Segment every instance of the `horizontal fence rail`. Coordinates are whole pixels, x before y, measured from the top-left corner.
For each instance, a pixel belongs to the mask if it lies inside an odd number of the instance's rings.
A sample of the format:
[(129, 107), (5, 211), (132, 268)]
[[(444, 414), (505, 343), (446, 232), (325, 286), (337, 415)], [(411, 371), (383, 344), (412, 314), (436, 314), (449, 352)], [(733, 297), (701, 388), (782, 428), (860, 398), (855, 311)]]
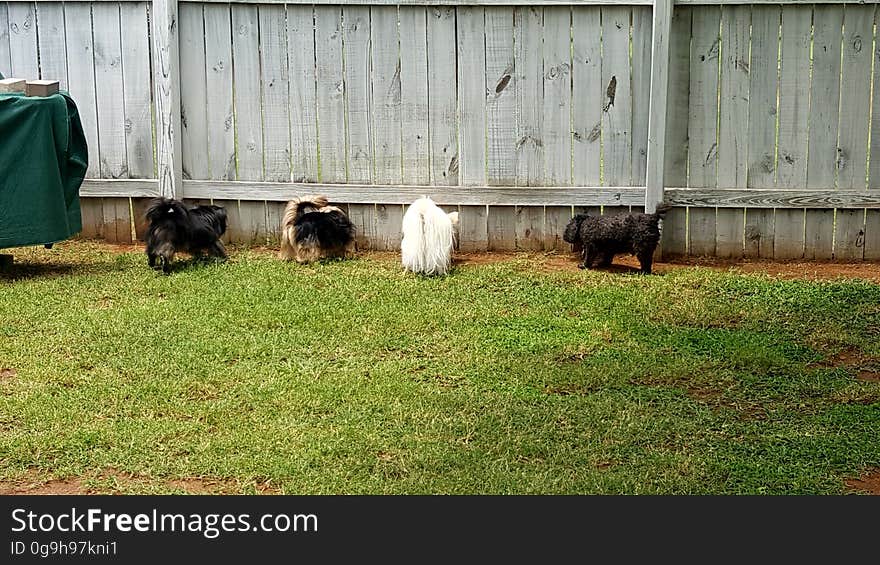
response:
[(875, 95), (880, 57), (875, 35), (876, 1), (775, 2), (695, 0), (653, 1), (287, 1), (14, 1), (0, 2), (0, 71), (6, 76), (59, 79), (77, 102), (90, 148), (90, 167), (82, 188), (85, 235), (126, 242), (139, 235), (144, 199), (163, 194), (228, 206), (232, 241), (273, 241), (285, 199), (317, 191), (346, 206), (359, 228), (362, 245), (396, 249), (404, 205), (423, 194), (460, 211), (465, 249), (566, 249), (559, 236), (569, 217), (579, 211), (610, 214), (652, 208), (660, 198), (676, 206), (664, 220), (663, 254), (825, 259), (880, 259), (880, 95)]

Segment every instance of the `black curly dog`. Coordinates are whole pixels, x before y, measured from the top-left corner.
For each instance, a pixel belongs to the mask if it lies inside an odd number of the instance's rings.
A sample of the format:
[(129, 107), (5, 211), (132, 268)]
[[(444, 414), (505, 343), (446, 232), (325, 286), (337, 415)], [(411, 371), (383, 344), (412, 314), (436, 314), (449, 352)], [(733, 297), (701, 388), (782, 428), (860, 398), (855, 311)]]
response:
[(227, 212), (222, 206), (202, 205), (189, 208), (182, 201), (165, 198), (158, 198), (151, 201), (145, 215), (150, 224), (146, 236), (146, 251), (150, 268), (157, 268), (157, 259), (164, 273), (170, 273), (172, 261), (177, 252), (185, 252), (197, 256), (204, 250), (211, 256), (223, 259), (227, 257), (226, 250), (220, 238), (226, 231), (227, 223)]
[(651, 274), (653, 256), (660, 239), (659, 221), (672, 207), (666, 204), (659, 204), (655, 213), (651, 214), (642, 213), (596, 216), (585, 214), (577, 214), (568, 222), (563, 235), (563, 240), (571, 244), (580, 244), (583, 260), (577, 267), (590, 269), (598, 258), (601, 267), (609, 267), (615, 254), (630, 253), (638, 257), (642, 274)]

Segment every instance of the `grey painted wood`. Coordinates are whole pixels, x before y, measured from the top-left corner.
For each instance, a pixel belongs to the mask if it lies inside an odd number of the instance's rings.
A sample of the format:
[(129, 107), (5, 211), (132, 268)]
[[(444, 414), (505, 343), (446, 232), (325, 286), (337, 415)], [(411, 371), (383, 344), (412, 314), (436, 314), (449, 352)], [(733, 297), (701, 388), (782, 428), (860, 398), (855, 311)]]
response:
[(156, 142), (157, 150), (157, 177), (161, 194), (170, 197), (182, 196), (182, 162), (180, 136), (180, 120), (179, 29), (178, 0), (152, 0), (152, 43)]
[(775, 209), (747, 208), (745, 220), (745, 239), (744, 256), (750, 258), (774, 258), (775, 223)]
[(291, 135), (291, 180), (298, 182), (318, 182), (318, 156), (315, 45), (314, 15), (312, 6), (299, 6), (289, 5), (287, 9), (288, 58), (289, 70), (290, 125)]
[(121, 27), (119, 5), (106, 3), (93, 6), (93, 35), (94, 47), (96, 96), (98, 111), (98, 138), (100, 155), (99, 170), (102, 178), (124, 178), (128, 176), (127, 157), (125, 143), (125, 121), (121, 42)]
[(516, 226), (517, 218), (515, 206), (490, 206), (488, 210), (488, 241), (487, 248), (491, 251), (511, 251), (516, 249)]
[(260, 6), (258, 15), (259, 33), (260, 90), (262, 97), (263, 173), (264, 180), (287, 181), (291, 179), (291, 157), (289, 81), (289, 70), (285, 6)]
[(483, 205), (465, 206), (460, 206), (459, 227), (459, 231), (461, 239), (460, 250), (464, 252), (473, 251), (485, 251), (488, 247), (489, 236), (488, 231), (488, 207)]
[(771, 188), (775, 186), (778, 71), (779, 29), (781, 18), (781, 12), (779, 6), (751, 6), (751, 45), (752, 55), (749, 66), (748, 173), (748, 181), (747, 186), (757, 188)]
[(66, 38), (68, 62), (69, 91), (77, 106), (89, 150), (89, 162), (86, 174), (86, 178), (100, 178), (100, 151), (98, 139), (98, 118), (94, 74), (94, 48), (92, 34), (91, 5), (81, 2), (65, 3)]
[(576, 7), (572, 9), (572, 39), (573, 43), (572, 58), (572, 98), (577, 102), (572, 105), (573, 157), (573, 183), (577, 185), (599, 185), (601, 181), (602, 111), (605, 95), (602, 84), (601, 65), (601, 11), (598, 6)]
[(371, 112), (373, 141), (374, 145), (373, 166), (374, 183), (402, 183), (402, 145), (401, 136), (402, 120), (398, 22), (397, 7), (385, 6), (373, 6), (370, 10), (371, 14), (372, 100)]
[(347, 182), (362, 183), (371, 183), (373, 178), (371, 103), (372, 96), (370, 34), (371, 27), (370, 10), (367, 6), (343, 7), (343, 19), (344, 33), (343, 38), (345, 91)]
[(485, 9), (486, 93), (487, 145), (487, 181), (489, 185), (511, 186), (516, 184), (516, 157), (517, 129), (516, 108), (518, 82), (515, 78), (514, 53), (514, 12), (508, 7), (489, 7)]
[(8, 3), (0, 4), (0, 74), (7, 78), (12, 77), (11, 58), (9, 43), (8, 10)]
[(687, 7), (673, 10), (669, 43), (669, 69), (666, 110), (666, 132), (664, 148), (664, 186), (687, 186), (688, 152), (688, 132), (690, 65), (691, 8)]
[[(536, 7), (518, 7), (514, 9), (515, 88), (516, 102), (515, 112), (516, 122), (515, 160), (516, 174), (516, 186), (534, 186), (542, 184), (544, 176), (544, 154), (543, 108), (544, 102), (543, 8)], [(596, 177), (590, 184), (598, 185), (598, 144), (596, 144)], [(594, 40), (598, 46), (595, 52), (595, 64), (599, 63), (598, 34)], [(596, 13), (596, 31), (598, 31), (598, 7)], [(512, 215), (513, 211), (503, 211), (504, 216)], [(511, 230), (510, 245), (515, 245)], [(585, 99), (582, 104), (587, 105), (591, 101)], [(490, 222), (494, 212), (490, 210)]]
[(180, 5), (181, 48), (180, 53), (180, 61), (181, 75), (187, 78), (181, 83), (181, 133), (182, 173), (184, 179), (210, 179), (209, 145), (208, 140), (208, 117), (206, 108), (207, 92), (204, 11), (203, 5), (187, 2)]
[[(37, 17), (39, 24), (37, 29), (40, 58), (40, 78), (47, 80), (59, 80), (59, 88), (66, 91), (68, 87), (66, 41), (66, 32), (64, 18), (64, 7), (62, 3), (44, 2), (36, 2)], [(0, 10), (0, 71), (7, 72), (3, 64), (3, 43), (5, 34), (8, 49), (8, 28), (4, 29), (3, 13), (7, 10), (5, 5)]]
[(13, 2), (8, 4), (8, 32), (9, 50), (11, 62), (11, 76), (32, 80), (39, 77), (37, 29), (36, 11), (34, 2)]
[[(125, 144), (127, 155), (128, 176), (132, 178), (155, 178), (155, 148), (153, 142), (153, 107), (150, 87), (151, 77), (148, 8), (148, 2), (125, 2), (120, 4), (120, 18), (123, 23), (122, 44), (122, 63), (125, 119)], [(201, 68), (195, 70), (197, 77), (204, 74), (204, 60)], [(199, 116), (204, 116), (204, 98), (199, 111)], [(198, 36), (202, 44), (204, 34)]]
[[(245, 5), (233, 5), (232, 10), (232, 42), (233, 66), (234, 124), (236, 144), (237, 176), (238, 180), (264, 180), (264, 149), (261, 107), (260, 46), (258, 10), (257, 6)], [(241, 207), (242, 213), (251, 213), (251, 208)], [(241, 237), (250, 238), (249, 232)]]
[(427, 45), (427, 10), (422, 7), (401, 7), (399, 11), (400, 31), (400, 66), (402, 126), (401, 130), (403, 158), (403, 174), (402, 183), (430, 185), (429, 118), (428, 64)]
[(603, 184), (609, 186), (630, 186), (632, 181), (632, 113), (631, 70), (629, 54), (631, 7), (602, 7), (602, 85), (604, 96), (602, 130)]
[(539, 251), (544, 250), (544, 238), (545, 234), (544, 217), (544, 206), (516, 206), (515, 211), (516, 217), (515, 230), (516, 250)]
[(204, 10), (205, 32), (206, 86), (206, 104), (208, 136), (210, 178), (217, 180), (235, 180), (236, 173), (235, 137), (233, 107), (233, 68), (231, 30), (231, 14), (228, 6), (216, 5), (205, 5)]
[(544, 209), (544, 231), (543, 248), (547, 251), (565, 251), (569, 246), (562, 238), (565, 227), (572, 216), (572, 206), (546, 206)]
[[(571, 115), (572, 97), (571, 28), (571, 10), (567, 7), (546, 7), (544, 12), (543, 79), (543, 109), (541, 123), (543, 142), (544, 173), (541, 179), (541, 185), (569, 185), (572, 181), (572, 134)], [(521, 247), (518, 239), (517, 246)]]
[(457, 122), (456, 63), (456, 13), (454, 8), (436, 6), (427, 9), (428, 96), (430, 101), (428, 110), (430, 145), (430, 185), (457, 185), (459, 177)]
[(840, 94), (840, 68), (843, 14), (844, 6), (816, 6), (814, 17), (813, 44), (813, 66), (810, 97), (811, 103), (810, 115), (807, 178), (806, 187), (811, 188), (831, 188), (835, 187)]
[[(658, 191), (663, 183), (664, 144), (669, 67), (669, 38), (672, 10), (672, 0), (659, 0), (653, 9), (646, 7), (633, 7), (632, 14), (632, 185), (648, 185), (651, 204), (662, 201), (662, 192)], [(655, 133), (651, 147), (655, 155), (657, 166), (653, 167), (652, 182), (647, 183), (647, 175), (649, 144), (649, 128)], [(657, 51), (659, 64), (652, 67), (652, 51)], [(653, 103), (651, 99), (652, 88), (656, 95)], [(656, 19), (651, 15), (656, 12)]]
[(463, 185), (485, 185), (487, 180), (486, 165), (486, 103), (485, 72), (486, 66), (484, 45), (485, 41), (484, 7), (457, 7), (458, 80), (459, 156), (459, 182)]
[(683, 207), (678, 207), (668, 211), (661, 223), (661, 241), (659, 247), (662, 258), (681, 257), (687, 255), (687, 230), (688, 224), (687, 213), (687, 209)]
[(716, 187), (717, 139), (718, 73), (720, 43), (720, 8), (711, 6), (707, 7), (693, 7), (692, 38), (690, 64), (690, 111), (688, 119), (689, 159), (688, 187)]
[(344, 95), (345, 86), (342, 63), (342, 37), (343, 33), (341, 8), (330, 6), (316, 6), (314, 10), (315, 18), (315, 49), (318, 149), (320, 160), (318, 164), (320, 182), (346, 182), (345, 118)]

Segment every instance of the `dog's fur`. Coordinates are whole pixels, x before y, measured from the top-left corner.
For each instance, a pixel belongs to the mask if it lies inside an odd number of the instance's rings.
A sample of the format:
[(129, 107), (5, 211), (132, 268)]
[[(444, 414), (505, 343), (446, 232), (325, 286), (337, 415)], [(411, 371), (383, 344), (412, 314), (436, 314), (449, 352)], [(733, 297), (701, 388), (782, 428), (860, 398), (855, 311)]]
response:
[(287, 202), (281, 226), (282, 237), (279, 257), (284, 260), (293, 260), (302, 264), (320, 260), (326, 258), (349, 258), (355, 255), (355, 227), (346, 214), (336, 206), (329, 206), (327, 196), (303, 196)]
[(189, 208), (182, 201), (165, 198), (156, 198), (151, 201), (145, 215), (149, 225), (146, 236), (146, 250), (149, 266), (155, 268), (159, 265), (166, 274), (170, 272), (175, 253), (185, 252), (197, 257), (203, 252), (207, 252), (210, 256), (224, 259), (228, 256), (220, 237), (226, 232), (227, 214), (223, 207), (211, 205), (201, 205)]
[(615, 254), (630, 253), (639, 259), (641, 273), (650, 274), (652, 269), (653, 256), (660, 239), (660, 221), (665, 213), (672, 209), (668, 204), (661, 203), (654, 214), (641, 213), (599, 216), (584, 214), (575, 215), (566, 226), (562, 239), (571, 244), (580, 246), (583, 261), (577, 267), (590, 269), (597, 260), (602, 267), (610, 266)]
[(428, 275), (444, 275), (449, 272), (452, 262), (452, 255), (458, 224), (458, 212), (446, 213), (427, 196), (413, 202), (408, 208), (403, 217), (402, 226), (403, 237), (401, 245), (402, 264), (407, 271)]

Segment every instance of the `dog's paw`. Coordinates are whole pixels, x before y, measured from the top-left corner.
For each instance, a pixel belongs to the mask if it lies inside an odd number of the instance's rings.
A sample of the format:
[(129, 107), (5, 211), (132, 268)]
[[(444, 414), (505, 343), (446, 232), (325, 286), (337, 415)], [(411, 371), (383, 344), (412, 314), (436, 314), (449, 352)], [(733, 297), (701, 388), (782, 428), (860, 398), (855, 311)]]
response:
[(586, 269), (587, 267), (588, 266), (584, 263), (578, 263), (577, 267), (580, 269)]

